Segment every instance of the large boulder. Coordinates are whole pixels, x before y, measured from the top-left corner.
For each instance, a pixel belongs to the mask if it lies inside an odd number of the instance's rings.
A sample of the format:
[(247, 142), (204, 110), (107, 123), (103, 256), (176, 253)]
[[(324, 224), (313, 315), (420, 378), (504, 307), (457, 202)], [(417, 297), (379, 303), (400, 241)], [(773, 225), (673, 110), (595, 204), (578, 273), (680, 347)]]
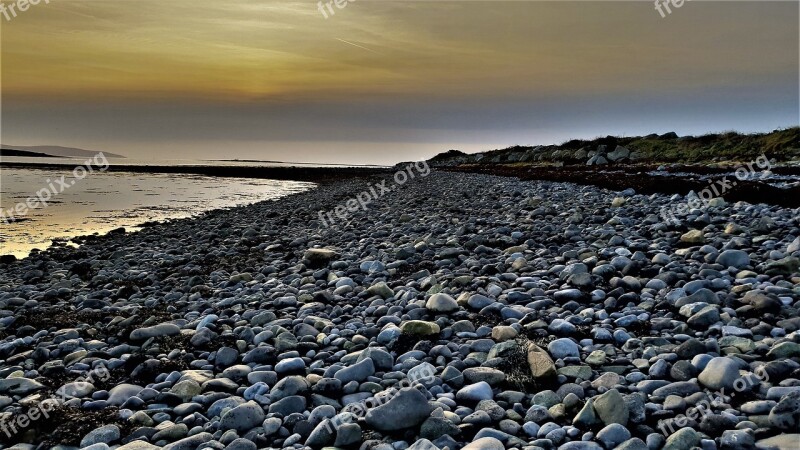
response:
[(608, 164), (608, 160), (604, 157), (603, 156), (598, 154), (590, 158), (587, 162), (587, 166), (600, 165), (604, 165)]
[(607, 159), (613, 162), (619, 161), (625, 159), (626, 159), (630, 156), (630, 152), (627, 148), (617, 145), (615, 150), (607, 154)]

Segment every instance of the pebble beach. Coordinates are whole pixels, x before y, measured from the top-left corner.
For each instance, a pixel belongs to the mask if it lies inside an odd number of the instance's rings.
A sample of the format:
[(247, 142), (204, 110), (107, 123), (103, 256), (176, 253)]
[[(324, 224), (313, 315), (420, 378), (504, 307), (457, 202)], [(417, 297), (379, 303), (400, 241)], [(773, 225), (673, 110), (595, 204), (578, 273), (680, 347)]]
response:
[(122, 230), (81, 239), (79, 248), (60, 244), (21, 260), (0, 262), (0, 444), (14, 449), (227, 450), (285, 449), (456, 450), (647, 450), (800, 449), (800, 210), (780, 206), (719, 201), (665, 223), (660, 212), (686, 201), (684, 196), (609, 190), (594, 186), (477, 174), (434, 171), (386, 193), (342, 220), (323, 226), (318, 217), (362, 193), (375, 178), (343, 178), (287, 197), (147, 226), (134, 233)]

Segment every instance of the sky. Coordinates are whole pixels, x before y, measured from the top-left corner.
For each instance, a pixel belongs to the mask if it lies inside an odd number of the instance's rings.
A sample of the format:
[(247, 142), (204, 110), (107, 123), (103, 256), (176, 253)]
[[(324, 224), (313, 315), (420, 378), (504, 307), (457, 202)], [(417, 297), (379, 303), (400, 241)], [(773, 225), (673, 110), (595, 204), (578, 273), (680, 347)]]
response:
[(3, 145), (62, 145), (124, 154), (135, 159), (262, 159), (283, 161), (386, 164), (426, 158), (451, 148), (474, 152), (516, 145), (556, 144), (569, 139), (613, 135), (627, 136), (674, 131), (681, 135), (734, 130), (748, 133), (799, 125), (798, 1), (689, 1), (662, 17), (651, 1), (449, 1), (341, 0), (333, 13), (313, 1), (224, 0), (43, 0), (8, 20), (0, 15), (0, 48)]

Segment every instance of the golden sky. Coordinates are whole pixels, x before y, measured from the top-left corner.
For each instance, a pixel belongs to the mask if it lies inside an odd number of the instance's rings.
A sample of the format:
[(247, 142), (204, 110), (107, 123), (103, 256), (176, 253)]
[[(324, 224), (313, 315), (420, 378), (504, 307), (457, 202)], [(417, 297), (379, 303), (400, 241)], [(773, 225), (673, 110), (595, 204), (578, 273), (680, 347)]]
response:
[(798, 2), (688, 2), (663, 19), (650, 2), (562, 1), (352, 1), (325, 19), (314, 1), (224, 0), (45, 0), (9, 21), (0, 17), (3, 111), (3, 143), (21, 145), (54, 144), (104, 149), (141, 157), (160, 157), (164, 148), (181, 157), (215, 154), (221, 146), (242, 157), (376, 162), (426, 156), (451, 148), (477, 150), (515, 144), (534, 144), (602, 134), (634, 134), (675, 130), (682, 134), (725, 129), (758, 130), (798, 124)]

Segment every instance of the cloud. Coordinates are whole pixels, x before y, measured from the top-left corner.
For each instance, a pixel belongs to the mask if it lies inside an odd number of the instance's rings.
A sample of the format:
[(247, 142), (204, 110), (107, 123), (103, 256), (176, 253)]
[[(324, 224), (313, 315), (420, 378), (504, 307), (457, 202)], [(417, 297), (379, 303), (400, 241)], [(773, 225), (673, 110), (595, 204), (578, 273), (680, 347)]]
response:
[[(90, 146), (94, 141), (137, 149), (158, 139), (187, 142), (193, 133), (215, 142), (244, 137), (250, 142), (296, 142), (301, 139), (364, 142), (446, 142), (488, 145), (599, 132), (674, 129), (690, 120), (700, 128), (725, 123), (763, 127), (788, 125), (797, 120), (798, 37), (797, 2), (691, 2), (664, 19), (646, 2), (457, 2), (361, 1), (351, 3), (326, 20), (312, 1), (237, 0), (160, 1), (62, 0), (29, 10), (2, 28), (4, 123), (4, 131), (18, 142), (42, 139), (41, 120), (57, 125), (45, 132), (54, 143)], [(470, 139), (452, 139), (472, 132)]]

